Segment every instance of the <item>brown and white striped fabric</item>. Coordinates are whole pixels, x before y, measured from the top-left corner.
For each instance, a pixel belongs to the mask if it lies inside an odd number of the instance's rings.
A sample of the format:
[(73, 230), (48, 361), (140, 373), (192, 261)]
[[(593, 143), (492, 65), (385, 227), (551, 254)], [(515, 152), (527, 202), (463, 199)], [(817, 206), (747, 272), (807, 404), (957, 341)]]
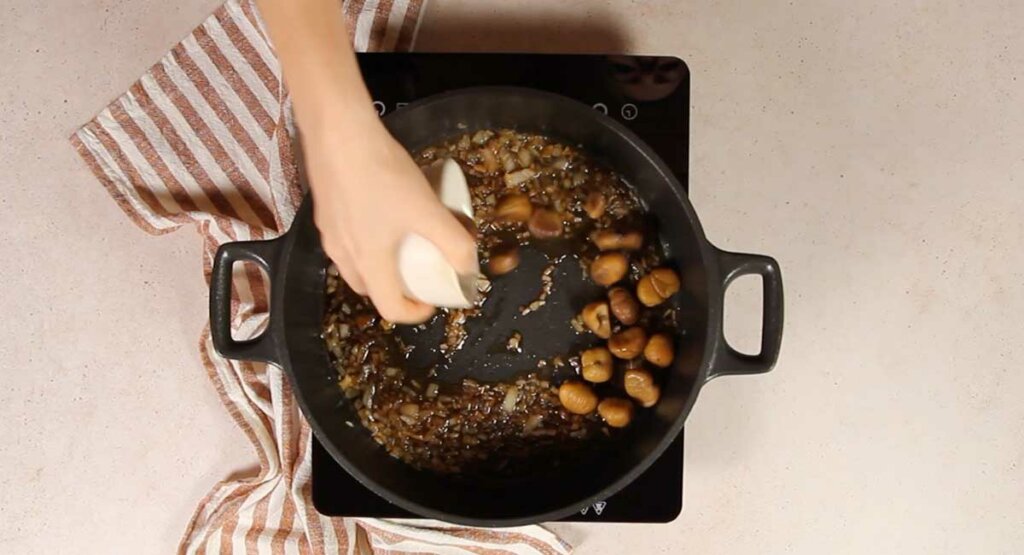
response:
[[(73, 145), (116, 202), (138, 226), (155, 235), (195, 223), (204, 241), (204, 272), (208, 281), (216, 247), (226, 241), (273, 238), (289, 226), (301, 197), (291, 151), (293, 126), (280, 68), (251, 0), (229, 0), (152, 68), (122, 96), (70, 137)], [(377, 553), (569, 553), (570, 546), (539, 526), (494, 531), (451, 526), (436, 522), (325, 518), (314, 510), (310, 498), (310, 429), (297, 409), (288, 384), (276, 366), (224, 360), (214, 352), (207, 327), (200, 340), (200, 353), (210, 378), (228, 412), (256, 448), (261, 470), (256, 478), (222, 481), (201, 501), (178, 548), (181, 553), (355, 553), (367, 550)], [(344, 8), (357, 50), (408, 50), (414, 40), (423, 0), (345, 0)], [(259, 272), (240, 264), (234, 277), (235, 336), (249, 336), (266, 323), (267, 285)]]

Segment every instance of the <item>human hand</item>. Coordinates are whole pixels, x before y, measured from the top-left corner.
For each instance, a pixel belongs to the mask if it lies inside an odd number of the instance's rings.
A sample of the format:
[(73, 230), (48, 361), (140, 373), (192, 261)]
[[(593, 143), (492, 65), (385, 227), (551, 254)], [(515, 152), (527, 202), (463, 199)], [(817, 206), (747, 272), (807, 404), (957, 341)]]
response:
[(390, 136), (376, 117), (361, 122), (347, 121), (334, 126), (318, 125), (314, 131), (303, 136), (307, 170), (314, 199), (314, 216), (325, 252), (335, 263), (342, 277), (355, 292), (369, 297), (383, 318), (396, 323), (417, 323), (429, 319), (435, 308), (406, 297), (397, 264), (398, 247), (408, 233), (416, 233), (433, 242), (460, 275), (477, 269), (477, 250), (473, 236), (439, 200), (421, 171), (402, 146)]

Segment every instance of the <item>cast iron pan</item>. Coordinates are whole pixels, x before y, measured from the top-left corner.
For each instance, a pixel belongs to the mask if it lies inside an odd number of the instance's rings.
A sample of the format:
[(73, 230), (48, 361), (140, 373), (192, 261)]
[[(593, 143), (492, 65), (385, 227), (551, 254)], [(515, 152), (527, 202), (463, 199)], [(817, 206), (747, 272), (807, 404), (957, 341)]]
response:
[[(682, 289), (675, 299), (680, 316), (676, 361), (663, 375), (661, 401), (630, 427), (629, 437), (610, 449), (576, 463), (508, 479), (447, 477), (416, 469), (389, 456), (360, 426), (348, 427), (344, 421), (359, 421), (340, 389), (320, 334), (324, 309), (325, 259), (313, 221), (311, 198), (306, 198), (288, 232), (274, 241), (225, 243), (217, 253), (211, 283), (211, 329), (216, 350), (227, 358), (265, 361), (282, 367), (290, 378), (299, 403), (315, 434), (340, 465), (367, 487), (404, 509), (427, 517), (477, 526), (511, 526), (557, 519), (613, 494), (638, 476), (662, 453), (680, 430), (702, 386), (717, 375), (766, 373), (776, 362), (780, 349), (783, 317), (783, 296), (779, 265), (770, 257), (723, 252), (709, 243), (681, 186), (665, 165), (633, 132), (592, 108), (561, 96), (529, 89), (488, 87), (459, 90), (426, 98), (384, 118), (389, 131), (410, 151), (416, 151), (468, 130), (506, 128), (542, 133), (568, 144), (580, 145), (593, 157), (615, 170), (635, 191), (647, 209), (670, 262), (682, 276)], [(549, 261), (540, 251), (532, 250), (516, 273), (497, 279), (483, 317), (467, 326), (470, 339), (443, 374), (450, 380), (470, 376), (483, 382), (519, 376), (533, 361), (588, 345), (591, 339), (575, 334), (567, 322), (594, 296), (573, 259), (556, 267), (554, 292), (540, 312), (520, 317), (517, 308), (537, 295), (540, 269)], [(756, 356), (737, 353), (722, 337), (723, 292), (732, 280), (747, 273), (763, 276), (763, 316), (761, 350)], [(230, 333), (231, 266), (246, 259), (265, 268), (271, 280), (270, 324), (265, 332), (250, 340), (234, 340)], [(504, 341), (512, 331), (522, 331), (528, 353), (521, 356), (493, 354), (494, 343)], [(438, 338), (427, 333), (409, 338), (430, 359)]]

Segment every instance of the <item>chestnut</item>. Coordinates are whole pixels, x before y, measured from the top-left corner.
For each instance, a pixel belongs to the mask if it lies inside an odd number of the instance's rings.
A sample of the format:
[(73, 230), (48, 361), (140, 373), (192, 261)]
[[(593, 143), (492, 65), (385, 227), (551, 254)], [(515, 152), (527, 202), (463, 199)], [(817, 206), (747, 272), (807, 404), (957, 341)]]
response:
[(597, 408), (598, 413), (607, 424), (614, 428), (624, 428), (631, 422), (634, 410), (633, 403), (627, 399), (611, 397), (605, 399), (600, 402)]
[(505, 274), (516, 268), (520, 262), (520, 258), (518, 248), (513, 246), (499, 250), (491, 255), (488, 261), (488, 269), (491, 275), (496, 276)]
[(660, 387), (654, 383), (653, 377), (649, 371), (643, 368), (634, 368), (626, 371), (624, 377), (624, 387), (628, 395), (638, 401), (643, 407), (648, 408), (654, 406), (660, 398)]
[(620, 332), (612, 336), (608, 342), (608, 348), (611, 353), (618, 358), (627, 360), (635, 358), (641, 354), (647, 341), (646, 333), (642, 328), (634, 326)]
[(640, 315), (640, 306), (636, 299), (628, 289), (621, 287), (615, 287), (610, 290), (608, 294), (610, 309), (613, 315), (621, 322), (626, 325), (632, 325), (636, 323)]
[(503, 223), (520, 222), (525, 222), (529, 220), (533, 211), (533, 206), (526, 194), (510, 194), (501, 198), (494, 210), (494, 216), (495, 220)]
[(613, 361), (611, 353), (604, 347), (597, 347), (585, 350), (581, 354), (581, 374), (584, 379), (593, 383), (602, 383), (611, 379), (613, 372)]
[(591, 278), (598, 284), (607, 287), (619, 281), (624, 278), (628, 270), (628, 259), (622, 253), (616, 252), (600, 254), (592, 263), (590, 267)]
[(652, 271), (639, 280), (637, 287), (637, 296), (641, 303), (649, 307), (657, 306), (680, 290), (680, 281), (678, 276), (673, 270), (666, 268), (659, 268)]
[(611, 336), (611, 324), (608, 303), (601, 301), (596, 301), (585, 306), (581, 314), (584, 325), (600, 338), (607, 339)]
[(663, 368), (668, 367), (672, 363), (674, 356), (674, 346), (671, 337), (663, 333), (657, 333), (650, 337), (643, 351), (644, 358), (653, 365)]
[(563, 220), (559, 214), (550, 210), (542, 208), (535, 209), (528, 222), (528, 227), (530, 232), (535, 238), (542, 239), (548, 239), (560, 236), (563, 232)]
[(588, 194), (583, 204), (583, 208), (590, 218), (595, 219), (599, 219), (605, 212), (607, 204), (607, 201), (604, 195), (600, 192), (595, 191)]
[(587, 384), (577, 381), (567, 381), (560, 386), (558, 392), (559, 399), (564, 408), (568, 411), (575, 414), (584, 415), (591, 413), (596, 409), (598, 402), (598, 397)]
[(591, 235), (591, 240), (601, 251), (616, 250), (639, 250), (643, 244), (643, 237), (641, 233), (635, 230), (624, 232), (608, 229), (596, 230)]

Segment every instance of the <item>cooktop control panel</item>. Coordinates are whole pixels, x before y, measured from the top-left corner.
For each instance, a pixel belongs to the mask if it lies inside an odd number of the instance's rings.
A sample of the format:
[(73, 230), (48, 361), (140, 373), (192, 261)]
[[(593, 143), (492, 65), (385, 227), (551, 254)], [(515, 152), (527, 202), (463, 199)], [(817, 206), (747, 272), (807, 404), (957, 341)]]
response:
[(375, 109), (382, 116), (399, 109), (420, 98), (459, 88), (478, 86), (520, 86), (549, 91), (581, 101), (619, 121), (641, 136), (667, 163), (681, 183), (686, 187), (688, 174), (689, 107), (689, 72), (684, 62), (675, 57), (518, 54), (407, 54), (374, 53), (358, 55), (360, 66), (372, 95)]

